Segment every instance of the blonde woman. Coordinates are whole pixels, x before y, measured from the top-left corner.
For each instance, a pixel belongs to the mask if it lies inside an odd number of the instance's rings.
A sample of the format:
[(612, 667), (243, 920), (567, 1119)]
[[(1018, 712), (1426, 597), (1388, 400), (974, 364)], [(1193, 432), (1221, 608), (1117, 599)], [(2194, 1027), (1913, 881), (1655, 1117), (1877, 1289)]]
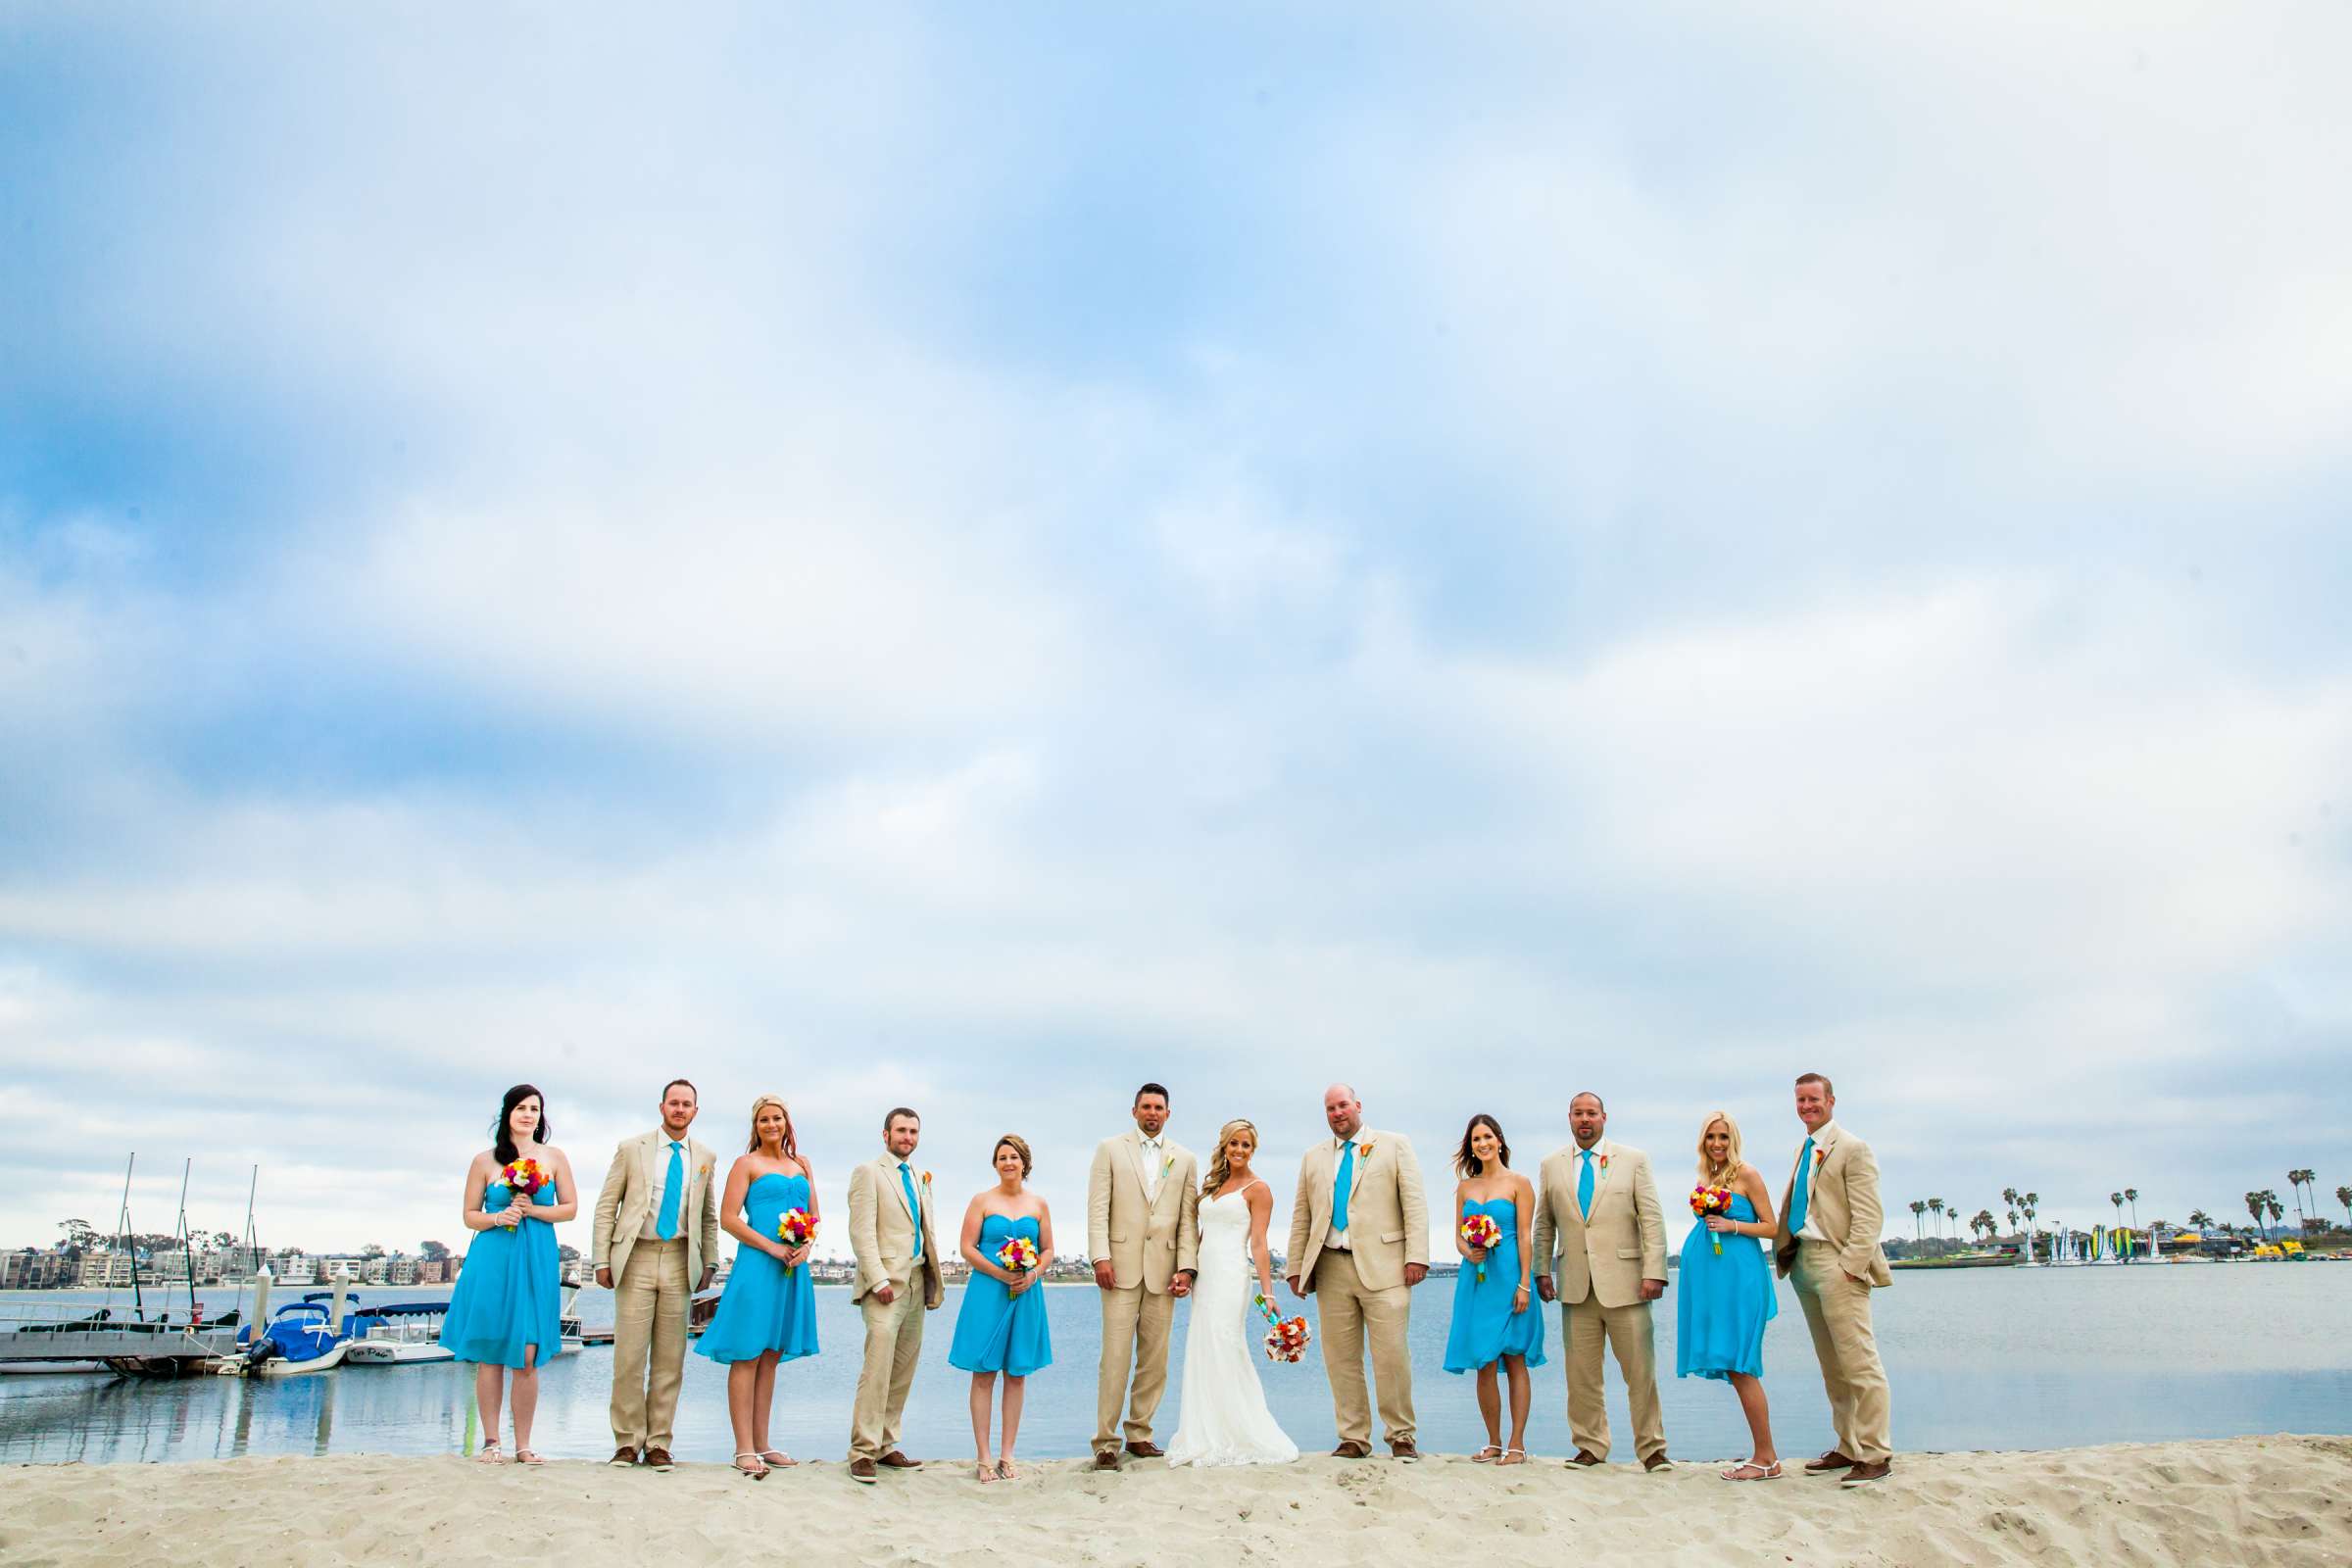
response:
[(1722, 1473), (1725, 1479), (1739, 1482), (1780, 1479), (1782, 1471), (1771, 1432), (1766, 1395), (1761, 1382), (1761, 1352), (1766, 1324), (1777, 1314), (1777, 1297), (1764, 1246), (1776, 1232), (1769, 1193), (1756, 1169), (1742, 1160), (1740, 1129), (1728, 1112), (1715, 1111), (1703, 1121), (1698, 1146), (1698, 1186), (1727, 1189), (1734, 1194), (1728, 1212), (1711, 1214), (1693, 1226), (1683, 1247), (1677, 1340), (1678, 1377), (1696, 1376), (1731, 1382), (1752, 1433), (1751, 1458)]
[(1234, 1465), (1291, 1463), (1299, 1452), (1272, 1416), (1265, 1401), (1248, 1333), (1257, 1323), (1250, 1286), (1270, 1302), (1274, 1292), (1267, 1234), (1274, 1203), (1271, 1190), (1252, 1170), (1259, 1138), (1250, 1121), (1226, 1122), (1202, 1186), (1198, 1211), (1199, 1244), (1198, 1270), (1192, 1289), (1193, 1305), (1180, 1389), (1180, 1424), (1167, 1449), (1169, 1465)]
[[(1019, 1135), (1007, 1134), (998, 1140), (991, 1154), (999, 1181), (975, 1196), (967, 1206), (960, 1233), (960, 1251), (971, 1268), (949, 1355), (950, 1364), (972, 1374), (969, 1402), (977, 1452), (976, 1479), (983, 1483), (1017, 1478), (1014, 1448), (1025, 1397), (1025, 1377), (1052, 1364), (1052, 1349), (1045, 1302), (1035, 1288), (1054, 1258), (1053, 1225), (1048, 1203), (1024, 1185), (1033, 1165), (1030, 1147)], [(1004, 1379), (1000, 1451), (993, 1463), (990, 1456), (990, 1429), (995, 1387), (1000, 1373)], [(1009, 1242), (1026, 1241), (1034, 1257), (1013, 1268), (999, 1259)]]
[[(753, 1102), (749, 1148), (730, 1167), (719, 1208), (722, 1228), (739, 1243), (734, 1266), (713, 1317), (696, 1347), (697, 1353), (728, 1366), (728, 1407), (737, 1446), (733, 1467), (756, 1480), (796, 1460), (769, 1446), (768, 1431), (778, 1362), (815, 1354), (818, 1348), (813, 1287), (807, 1263), (819, 1214), (810, 1166), (799, 1152), (788, 1105), (779, 1097), (763, 1094)], [(807, 1216), (810, 1234), (794, 1246), (779, 1237), (780, 1221), (795, 1210)]]

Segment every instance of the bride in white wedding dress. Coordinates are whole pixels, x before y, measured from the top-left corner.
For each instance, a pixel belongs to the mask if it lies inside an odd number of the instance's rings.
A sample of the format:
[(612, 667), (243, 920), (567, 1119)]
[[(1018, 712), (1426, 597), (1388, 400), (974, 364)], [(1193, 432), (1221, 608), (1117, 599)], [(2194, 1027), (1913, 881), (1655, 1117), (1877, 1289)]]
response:
[(1258, 1292), (1274, 1300), (1267, 1234), (1272, 1207), (1272, 1192), (1250, 1168), (1258, 1144), (1254, 1126), (1244, 1119), (1225, 1124), (1199, 1202), (1200, 1245), (1180, 1392), (1179, 1425), (1167, 1450), (1169, 1466), (1288, 1463), (1299, 1452), (1269, 1412), (1259, 1381), (1251, 1336), (1244, 1328), (1258, 1316), (1251, 1303), (1252, 1273)]

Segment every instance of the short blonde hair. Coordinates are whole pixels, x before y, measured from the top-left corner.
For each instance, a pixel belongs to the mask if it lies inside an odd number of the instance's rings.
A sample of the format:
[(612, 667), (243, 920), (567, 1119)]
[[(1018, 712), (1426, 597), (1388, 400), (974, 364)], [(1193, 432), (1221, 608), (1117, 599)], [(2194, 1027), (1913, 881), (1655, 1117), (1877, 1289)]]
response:
[[(1708, 1113), (1702, 1121), (1697, 1147), (1697, 1167), (1700, 1180), (1705, 1183), (1716, 1184), (1725, 1183), (1737, 1175), (1742, 1164), (1742, 1141), (1738, 1122), (1726, 1110), (1716, 1110)], [(1717, 1121), (1724, 1125), (1729, 1137), (1726, 1163), (1718, 1170), (1710, 1160), (1706, 1149), (1706, 1139)]]

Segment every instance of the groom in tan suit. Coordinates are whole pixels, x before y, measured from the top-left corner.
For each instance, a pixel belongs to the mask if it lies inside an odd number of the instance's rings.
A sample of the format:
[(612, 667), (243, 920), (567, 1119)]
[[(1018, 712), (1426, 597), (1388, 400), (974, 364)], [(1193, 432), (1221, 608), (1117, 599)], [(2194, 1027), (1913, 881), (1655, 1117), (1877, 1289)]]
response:
[(663, 1087), (660, 1129), (622, 1142), (614, 1155), (595, 1208), (592, 1253), (597, 1283), (614, 1292), (614, 1348), (610, 1418), (616, 1446), (611, 1465), (645, 1464), (662, 1473), (672, 1469), (673, 1428), (694, 1296), (710, 1285), (715, 1266), (717, 1221), (712, 1180), (713, 1152), (686, 1136), (699, 1109), (695, 1086), (680, 1078)]
[(899, 1106), (885, 1117), (885, 1154), (853, 1168), (849, 1189), (850, 1238), (857, 1268), (852, 1300), (860, 1306), (864, 1327), (863, 1361), (854, 1405), (849, 1473), (854, 1483), (874, 1484), (878, 1466), (908, 1471), (920, 1465), (896, 1447), (905, 1406), (919, 1358), (925, 1311), (937, 1308), (945, 1298), (940, 1262), (942, 1245), (933, 1215), (929, 1173), (916, 1171), (907, 1161), (919, 1142), (920, 1120), (913, 1110)]
[(1666, 1230), (1651, 1166), (1644, 1152), (1605, 1139), (1606, 1111), (1600, 1096), (1587, 1091), (1571, 1099), (1569, 1116), (1575, 1146), (1555, 1152), (1541, 1164), (1533, 1241), (1540, 1296), (1562, 1302), (1569, 1417), (1577, 1451), (1570, 1463), (1583, 1468), (1604, 1464), (1611, 1446), (1604, 1396), (1603, 1346), (1612, 1348), (1628, 1389), (1638, 1457), (1647, 1471), (1669, 1466), (1656, 1376), (1651, 1303), (1663, 1296), (1667, 1281)]
[(1138, 1092), (1132, 1106), (1135, 1131), (1103, 1141), (1096, 1151), (1089, 1179), (1088, 1239), (1102, 1308), (1102, 1340), (1099, 1375), (1096, 1469), (1119, 1468), (1121, 1405), (1127, 1403), (1124, 1449), (1137, 1457), (1159, 1457), (1164, 1451), (1152, 1442), (1152, 1419), (1165, 1390), (1169, 1337), (1176, 1298), (1188, 1295), (1197, 1266), (1199, 1178), (1195, 1155), (1163, 1136), (1170, 1101), (1163, 1086), (1148, 1082)]
[(1870, 1292), (1892, 1284), (1879, 1239), (1883, 1216), (1875, 1158), (1867, 1144), (1835, 1123), (1832, 1082), (1818, 1073), (1807, 1073), (1795, 1081), (1796, 1113), (1807, 1129), (1780, 1205), (1775, 1248), (1778, 1272), (1791, 1279), (1815, 1345), (1838, 1445), (1804, 1466), (1813, 1475), (1843, 1471), (1847, 1485), (1883, 1480), (1891, 1472), (1889, 1388), (1875, 1346)]
[(1362, 1125), (1362, 1106), (1351, 1087), (1336, 1083), (1325, 1092), (1326, 1118), (1335, 1138), (1309, 1150), (1302, 1162), (1286, 1253), (1289, 1285), (1296, 1296), (1313, 1294), (1340, 1441), (1334, 1455), (1357, 1459), (1371, 1454), (1372, 1422), (1363, 1368), (1364, 1342), (1369, 1339), (1382, 1423), (1396, 1458), (1417, 1460), (1407, 1337), (1411, 1290), (1428, 1274), (1428, 1219), (1420, 1167), (1408, 1141), (1400, 1135), (1371, 1131)]

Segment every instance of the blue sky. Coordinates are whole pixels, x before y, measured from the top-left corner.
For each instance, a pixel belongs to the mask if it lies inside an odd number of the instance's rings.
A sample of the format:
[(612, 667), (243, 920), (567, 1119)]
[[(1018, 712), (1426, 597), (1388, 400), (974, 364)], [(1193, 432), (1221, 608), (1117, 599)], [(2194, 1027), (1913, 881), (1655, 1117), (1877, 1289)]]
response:
[(462, 1170), (508, 1081), (535, 1079), (577, 1164), (595, 1171), (677, 1071), (704, 1085), (706, 1138), (731, 1147), (755, 1092), (787, 1094), (833, 1195), (895, 1102), (918, 1104), (947, 1190), (982, 1186), (997, 1132), (1028, 1134), (1061, 1201), (1144, 1077), (1168, 1081), (1189, 1143), (1248, 1113), (1287, 1172), (1337, 1076), (1439, 1166), (1468, 1113), (1497, 1109), (1523, 1152), (1558, 1144), (1575, 1089), (1606, 1092), (1615, 1134), (1679, 1163), (1707, 1108), (1731, 1106), (1776, 1181), (1794, 1138), (1788, 1080), (1818, 1067), (1884, 1158), (1889, 1195), (1983, 1205), (2012, 1183), (2085, 1221), (2125, 1183), (2174, 1219), (2307, 1166), (2352, 1180), (2352, 654), (2341, 607), (2352, 588), (2352, 220), (2335, 195), (2352, 129), (2327, 67), (2352, 40), (2338, 9), (1808, 7), (1763, 19), (1666, 3), (1620, 15), (1501, 6), (1438, 22), (1412, 8), (948, 9), (579, 14), (10, 7), (0, 23), (0, 1242), (111, 1215), (122, 1154), (197, 1163), (199, 1220), (229, 1228), (259, 1160), (265, 1236), (325, 1246), (452, 1236)]

